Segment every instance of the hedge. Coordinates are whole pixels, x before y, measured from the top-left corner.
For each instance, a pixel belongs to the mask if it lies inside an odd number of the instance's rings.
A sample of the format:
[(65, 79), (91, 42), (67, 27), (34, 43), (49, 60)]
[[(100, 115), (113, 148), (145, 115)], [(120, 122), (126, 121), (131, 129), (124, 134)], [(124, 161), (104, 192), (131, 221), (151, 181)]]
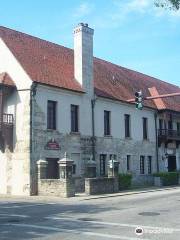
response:
[(161, 172), (157, 173), (154, 173), (153, 176), (155, 177), (159, 177), (163, 180), (162, 181), (163, 186), (176, 185), (178, 184), (179, 174), (179, 172)]
[(119, 190), (122, 190), (129, 189), (131, 186), (132, 175), (130, 174), (118, 174), (119, 186)]

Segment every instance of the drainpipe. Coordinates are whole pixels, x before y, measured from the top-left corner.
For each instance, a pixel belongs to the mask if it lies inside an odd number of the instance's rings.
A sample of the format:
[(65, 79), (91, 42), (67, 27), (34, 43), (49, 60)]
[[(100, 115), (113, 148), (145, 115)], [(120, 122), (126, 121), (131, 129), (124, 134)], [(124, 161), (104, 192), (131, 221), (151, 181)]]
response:
[(158, 151), (158, 137), (157, 122), (157, 113), (156, 111), (154, 115), (155, 125), (155, 131), (156, 145), (156, 162), (157, 172), (159, 172), (159, 166)]
[[(33, 131), (33, 102), (35, 95), (36, 97), (37, 83), (33, 82), (30, 89), (30, 167), (32, 163), (33, 158), (32, 160), (33, 153), (32, 155), (33, 151), (33, 138), (34, 140)], [(34, 193), (31, 186), (30, 188), (30, 195), (34, 195), (35, 193), (35, 191)], [(31, 167), (30, 169), (30, 176), (31, 176)], [(30, 178), (30, 182), (32, 181), (31, 177)], [(31, 185), (31, 183), (29, 184)]]
[(94, 113), (95, 105), (97, 98), (95, 98), (91, 100), (92, 114), (92, 151), (93, 159), (91, 160), (95, 161), (95, 140), (96, 142), (95, 135), (95, 124)]
[(35, 95), (36, 97), (37, 83), (33, 82), (30, 89), (30, 152), (32, 156), (33, 146), (33, 102)]

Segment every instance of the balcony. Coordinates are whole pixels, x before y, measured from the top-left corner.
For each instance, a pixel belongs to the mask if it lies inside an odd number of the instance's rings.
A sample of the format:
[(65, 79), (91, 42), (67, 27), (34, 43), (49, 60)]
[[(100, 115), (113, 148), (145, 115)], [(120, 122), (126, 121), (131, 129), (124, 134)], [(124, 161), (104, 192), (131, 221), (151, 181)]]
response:
[(0, 117), (0, 131), (3, 131), (5, 126), (10, 127), (14, 126), (13, 125), (13, 114), (2, 114), (2, 117)]
[(3, 123), (4, 125), (8, 125), (12, 126), (13, 124), (13, 114), (3, 114)]
[(158, 136), (160, 139), (169, 140), (180, 140), (180, 131), (169, 129), (158, 129)]

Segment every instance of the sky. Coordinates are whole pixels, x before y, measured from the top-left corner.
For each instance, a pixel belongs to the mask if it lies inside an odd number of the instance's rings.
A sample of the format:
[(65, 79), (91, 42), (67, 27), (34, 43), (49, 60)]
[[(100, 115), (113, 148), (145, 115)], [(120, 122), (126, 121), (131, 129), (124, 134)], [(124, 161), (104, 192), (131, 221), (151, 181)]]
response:
[(73, 48), (73, 28), (80, 22), (88, 23), (90, 27), (94, 29), (94, 56), (101, 58), (114, 63), (146, 74), (174, 84), (180, 86), (180, 11), (167, 10), (155, 7), (153, 0), (68, 0), (65, 1), (61, 0), (33, 0), (29, 1), (19, 0), (7, 0), (1, 2), (0, 25), (15, 29), (46, 40), (68, 47)]

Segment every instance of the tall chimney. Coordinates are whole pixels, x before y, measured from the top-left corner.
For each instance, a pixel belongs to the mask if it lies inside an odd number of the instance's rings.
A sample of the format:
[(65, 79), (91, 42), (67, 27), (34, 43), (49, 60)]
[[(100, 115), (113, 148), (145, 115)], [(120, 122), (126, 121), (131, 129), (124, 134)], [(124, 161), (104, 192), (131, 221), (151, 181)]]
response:
[(74, 30), (74, 76), (76, 80), (80, 83), (83, 89), (88, 95), (88, 96), (92, 97), (94, 93), (93, 74), (93, 38), (94, 30), (88, 27), (88, 24), (82, 23), (80, 23)]

